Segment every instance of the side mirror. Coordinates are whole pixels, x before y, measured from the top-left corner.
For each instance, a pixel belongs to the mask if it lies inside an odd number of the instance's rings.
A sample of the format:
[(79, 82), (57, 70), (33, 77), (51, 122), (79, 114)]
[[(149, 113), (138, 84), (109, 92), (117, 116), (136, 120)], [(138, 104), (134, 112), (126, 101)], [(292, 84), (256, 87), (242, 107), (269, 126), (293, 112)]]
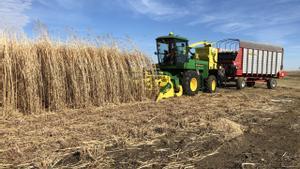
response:
[(158, 53), (156, 52), (154, 52), (154, 55), (158, 55)]

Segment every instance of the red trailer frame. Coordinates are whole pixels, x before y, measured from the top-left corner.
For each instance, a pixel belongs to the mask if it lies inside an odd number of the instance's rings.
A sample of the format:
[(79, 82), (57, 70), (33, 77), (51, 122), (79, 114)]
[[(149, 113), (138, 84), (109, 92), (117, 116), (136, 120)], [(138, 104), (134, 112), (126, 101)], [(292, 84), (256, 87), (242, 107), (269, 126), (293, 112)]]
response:
[(269, 88), (275, 88), (277, 84), (275, 78), (282, 78), (287, 75), (283, 70), (283, 66), (284, 48), (277, 46), (264, 44), (245, 41), (242, 41), (238, 39), (226, 39), (220, 41), (216, 43), (219, 53), (219, 60), (218, 58), (219, 67), (225, 71), (225, 77), (226, 81), (237, 81), (237, 89), (243, 88), (247, 85), (250, 86), (254, 86), (256, 82), (267, 82)]

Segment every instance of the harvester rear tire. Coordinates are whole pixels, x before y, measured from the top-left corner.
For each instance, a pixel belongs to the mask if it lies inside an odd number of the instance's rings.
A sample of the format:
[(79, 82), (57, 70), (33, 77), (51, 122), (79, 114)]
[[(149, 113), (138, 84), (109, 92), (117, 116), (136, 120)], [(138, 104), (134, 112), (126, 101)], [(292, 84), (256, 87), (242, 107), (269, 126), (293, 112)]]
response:
[[(200, 88), (200, 77), (197, 73), (196, 71), (188, 71), (184, 72), (182, 80), (183, 92), (185, 94), (191, 96), (193, 96), (197, 94)], [(191, 86), (192, 81), (195, 81), (196, 79), (196, 84), (193, 84), (197, 86)]]
[(236, 86), (237, 90), (240, 90), (245, 88), (246, 86), (246, 82), (244, 78), (242, 77), (238, 77), (236, 81)]
[(274, 79), (272, 78), (267, 81), (267, 85), (268, 89), (273, 89), (277, 87), (277, 81)]
[(207, 92), (211, 93), (215, 93), (217, 88), (217, 80), (215, 76), (214, 75), (210, 75), (206, 81), (206, 86)]

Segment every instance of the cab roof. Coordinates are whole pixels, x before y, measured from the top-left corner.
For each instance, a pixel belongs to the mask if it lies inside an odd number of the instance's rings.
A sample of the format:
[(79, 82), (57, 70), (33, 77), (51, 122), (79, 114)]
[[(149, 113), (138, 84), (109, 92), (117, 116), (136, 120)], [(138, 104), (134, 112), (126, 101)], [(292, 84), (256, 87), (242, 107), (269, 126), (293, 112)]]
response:
[(177, 36), (179, 35), (174, 35), (173, 33), (169, 33), (169, 35), (167, 36), (161, 36), (156, 39), (156, 40), (167, 39), (176, 39), (182, 41), (187, 41), (189, 40), (183, 37)]

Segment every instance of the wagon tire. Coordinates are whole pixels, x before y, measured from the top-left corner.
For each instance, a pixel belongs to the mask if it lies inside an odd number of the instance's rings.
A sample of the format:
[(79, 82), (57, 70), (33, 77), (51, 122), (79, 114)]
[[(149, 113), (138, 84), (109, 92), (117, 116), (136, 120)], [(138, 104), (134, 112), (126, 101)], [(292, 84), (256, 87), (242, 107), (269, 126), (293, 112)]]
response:
[(272, 79), (267, 80), (267, 85), (268, 89), (273, 89), (277, 87), (277, 81), (275, 79), (271, 78)]
[(238, 77), (236, 81), (236, 86), (237, 90), (240, 90), (245, 88), (246, 86), (246, 82), (244, 78), (242, 77)]

